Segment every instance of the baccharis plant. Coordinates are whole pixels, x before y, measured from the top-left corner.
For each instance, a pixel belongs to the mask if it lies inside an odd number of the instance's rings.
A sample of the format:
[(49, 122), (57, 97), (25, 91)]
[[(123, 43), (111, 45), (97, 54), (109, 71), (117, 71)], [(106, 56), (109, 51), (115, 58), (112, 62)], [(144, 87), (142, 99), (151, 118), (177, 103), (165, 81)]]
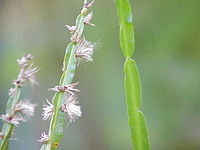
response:
[[(83, 35), (84, 26), (86, 25), (95, 26), (90, 22), (93, 16), (92, 12), (88, 13), (88, 9), (93, 5), (94, 1), (90, 2), (84, 0), (84, 4), (82, 9), (76, 20), (76, 24), (73, 26), (66, 25), (66, 28), (70, 31), (71, 35), (71, 41), (67, 47), (65, 52), (63, 66), (63, 70), (62, 68), (63, 73), (60, 79), (59, 85), (52, 88), (50, 90), (56, 92), (50, 103), (47, 99), (47, 104), (44, 105), (42, 116), (43, 120), (50, 120), (50, 124), (48, 133), (43, 132), (39, 141), (43, 143), (41, 150), (56, 150), (60, 143), (63, 135), (63, 130), (68, 124), (73, 122), (77, 119), (82, 115), (81, 107), (79, 104), (76, 92), (80, 91), (74, 87), (77, 86), (78, 82), (72, 83), (75, 72), (77, 65), (84, 61), (88, 62), (93, 61), (92, 57), (94, 48), (94, 44), (90, 42), (86, 41)], [(66, 117), (69, 123), (65, 125)]]
[(33, 58), (30, 54), (25, 57), (20, 58), (22, 59), (17, 60), (20, 70), (17, 79), (12, 82), (14, 86), (14, 88), (10, 88), (9, 93), (9, 97), (6, 108), (6, 114), (0, 115), (0, 119), (4, 122), (2, 130), (0, 133), (0, 150), (7, 150), (9, 146), (9, 140), (14, 138), (12, 136), (13, 134), (14, 126), (19, 126), (21, 122), (25, 121), (31, 117), (32, 117), (34, 113), (34, 109), (36, 105), (29, 102), (31, 101), (27, 100), (22, 100), (20, 99), (21, 89), (23, 85), (26, 80), (29, 80), (32, 86), (35, 84), (38, 84), (35, 79), (35, 75), (38, 71), (38, 69), (33, 67), (33, 64), (31, 64), (31, 59)]
[(131, 7), (129, 1), (130, 0), (114, 0), (118, 13), (120, 29), (120, 43), (122, 51), (123, 54), (126, 60), (124, 66), (124, 72), (125, 82), (124, 80), (125, 87), (126, 97), (128, 116), (129, 126), (131, 131), (134, 150), (150, 150), (150, 148), (148, 138), (147, 131), (143, 114), (140, 110), (141, 102), (141, 88), (139, 75), (137, 67), (135, 61), (131, 59), (134, 53), (135, 44), (134, 35), (134, 29), (132, 23), (132, 16)]

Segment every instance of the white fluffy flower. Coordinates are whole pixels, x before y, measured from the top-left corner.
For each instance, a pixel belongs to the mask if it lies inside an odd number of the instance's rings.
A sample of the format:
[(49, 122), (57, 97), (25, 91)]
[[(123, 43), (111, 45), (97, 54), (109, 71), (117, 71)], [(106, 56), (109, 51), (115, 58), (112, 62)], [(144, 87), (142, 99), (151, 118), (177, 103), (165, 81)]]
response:
[(28, 55), (24, 57), (23, 55), (21, 59), (17, 59), (18, 65), (21, 67), (19, 68), (23, 68), (27, 67), (29, 62), (33, 57), (31, 54), (28, 54)]
[(40, 139), (38, 141), (42, 143), (47, 143), (49, 141), (49, 137), (44, 131), (41, 135)]
[(29, 118), (33, 116), (34, 114), (34, 109), (36, 105), (31, 103), (27, 100), (28, 101), (21, 101), (15, 105), (14, 109), (15, 113), (24, 117), (24, 119), (27, 118)]
[(34, 112), (34, 109), (36, 105), (32, 104), (28, 101), (20, 101), (19, 103), (15, 104), (15, 105), (12, 112), (9, 113), (4, 115), (0, 115), (0, 119), (5, 122), (9, 124), (14, 124), (12, 125), (18, 126), (21, 121), (25, 121), (32, 116), (33, 116)]
[(44, 104), (43, 109), (42, 118), (43, 120), (47, 120), (51, 118), (54, 111), (54, 107), (53, 104), (51, 104), (47, 99), (47, 104)]
[(48, 89), (52, 91), (59, 92), (69, 93), (73, 95), (74, 95), (74, 92), (80, 92), (80, 90), (79, 90), (74, 87), (79, 84), (78, 83), (79, 82), (74, 83), (62, 86), (56, 86), (53, 88)]
[(74, 121), (82, 116), (81, 106), (79, 104), (77, 100), (77, 97), (74, 95), (68, 94), (65, 99), (65, 101), (63, 105), (62, 103), (61, 110), (66, 113), (69, 117), (70, 122), (74, 122)]
[(81, 59), (82, 60), (88, 62), (93, 61), (92, 57), (93, 55), (94, 48), (94, 44), (91, 44), (93, 43), (87, 41), (84, 39), (80, 41), (77, 45), (77, 47), (75, 53), (76, 58), (78, 58), (79, 63)]
[(31, 64), (30, 67), (25, 70), (23, 76), (24, 79), (28, 79), (30, 82), (32, 86), (36, 84), (38, 84), (38, 83), (35, 79), (35, 75), (39, 70), (39, 69), (35, 67), (36, 68), (32, 68), (33, 64)]
[(18, 126), (21, 121), (25, 121), (26, 120), (22, 117), (17, 115), (10, 116), (12, 115), (7, 114), (5, 115), (0, 115), (0, 119), (6, 123), (16, 125), (14, 126)]
[(83, 21), (84, 23), (85, 24), (93, 26), (95, 26), (95, 24), (92, 24), (91, 21), (93, 17), (93, 12), (90, 13), (85, 16)]
[(70, 32), (71, 33), (73, 34), (76, 30), (76, 26), (72, 26), (66, 25), (65, 26)]

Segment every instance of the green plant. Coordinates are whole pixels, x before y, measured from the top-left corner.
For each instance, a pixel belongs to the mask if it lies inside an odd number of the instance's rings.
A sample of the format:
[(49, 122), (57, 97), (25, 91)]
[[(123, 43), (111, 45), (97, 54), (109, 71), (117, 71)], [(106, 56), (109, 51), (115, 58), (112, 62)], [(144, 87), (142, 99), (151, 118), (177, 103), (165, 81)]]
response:
[(126, 60), (124, 66), (124, 80), (126, 96), (127, 107), (128, 115), (129, 126), (131, 131), (132, 137), (133, 146), (135, 150), (148, 150), (150, 149), (146, 127), (144, 117), (141, 111), (139, 110), (141, 105), (141, 88), (139, 76), (137, 67), (135, 61), (131, 59), (134, 53), (135, 42), (134, 37), (134, 29), (132, 23), (132, 15), (131, 8), (130, 4), (128, 0), (114, 0), (118, 13), (120, 29), (120, 43), (122, 51), (123, 54)]
[(76, 20), (76, 25), (72, 26), (66, 25), (67, 29), (71, 32), (72, 36), (71, 37), (71, 43), (67, 46), (64, 58), (63, 67), (63, 73), (60, 79), (59, 85), (54, 87), (50, 89), (56, 92), (52, 100), (52, 105), (48, 100), (47, 102), (48, 104), (44, 106), (43, 110), (44, 110), (42, 115), (44, 120), (51, 119), (50, 124), (48, 135), (43, 132), (39, 141), (43, 143), (41, 150), (56, 150), (59, 145), (62, 138), (65, 124), (66, 116), (69, 118), (69, 123), (70, 123), (81, 117), (82, 113), (75, 94), (74, 92), (78, 92), (80, 91), (74, 87), (79, 83), (72, 83), (75, 72), (77, 66), (82, 60), (87, 62), (92, 61), (92, 57), (94, 45), (83, 38), (83, 32), (85, 24), (94, 26), (94, 24), (90, 23), (93, 15), (92, 12), (88, 14), (88, 8), (90, 8), (94, 1), (88, 2), (85, 0), (84, 5), (81, 11)]
[(12, 136), (14, 128), (14, 126), (19, 126), (20, 122), (25, 121), (29, 118), (34, 115), (34, 109), (35, 105), (30, 103), (28, 100), (20, 100), (21, 89), (25, 81), (28, 80), (31, 82), (31, 85), (38, 84), (35, 80), (35, 75), (38, 71), (38, 69), (36, 68), (32, 68), (32, 64), (30, 64), (32, 57), (30, 54), (25, 57), (20, 58), (22, 59), (17, 60), (20, 68), (20, 71), (17, 79), (13, 81), (13, 83), (15, 87), (14, 88), (10, 88), (9, 93), (9, 97), (6, 108), (6, 114), (4, 115), (0, 115), (0, 120), (1, 118), (4, 123), (4, 124), (2, 128), (2, 132), (0, 132), (0, 150), (7, 150), (9, 146), (9, 140), (13, 138)]

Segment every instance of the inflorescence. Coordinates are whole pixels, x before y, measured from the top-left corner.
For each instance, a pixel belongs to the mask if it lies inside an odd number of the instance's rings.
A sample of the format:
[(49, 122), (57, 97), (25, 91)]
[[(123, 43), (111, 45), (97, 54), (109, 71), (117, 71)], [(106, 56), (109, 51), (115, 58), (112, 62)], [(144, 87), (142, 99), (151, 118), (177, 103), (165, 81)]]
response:
[[(78, 82), (66, 85), (58, 85), (54, 87), (49, 89), (50, 90), (59, 93), (63, 93), (64, 95), (64, 100), (60, 107), (60, 111), (64, 112), (69, 120), (69, 123), (71, 123), (82, 116), (81, 106), (79, 105), (78, 98), (76, 95), (76, 92), (80, 92), (81, 91), (74, 87), (78, 85)], [(79, 35), (78, 27), (76, 26), (65, 25), (65, 26), (69, 31), (71, 34), (71, 42), (75, 44), (76, 46), (75, 50), (74, 55), (76, 59), (76, 64), (78, 65), (81, 61), (89, 62), (93, 61), (92, 56), (93, 58), (93, 53), (95, 45), (93, 43), (86, 41), (83, 37)], [(88, 13), (88, 8), (92, 7), (94, 1), (90, 2), (87, 2), (87, 0), (84, 0), (84, 4), (81, 13), (84, 17), (82, 22), (86, 25), (95, 26), (91, 21), (93, 16), (93, 13)], [(47, 104), (44, 104), (43, 110), (42, 117), (43, 120), (47, 120), (51, 119), (54, 114), (55, 110), (54, 105), (50, 102), (47, 99)], [(49, 139), (49, 135), (48, 135), (43, 132), (41, 135), (41, 139), (37, 140), (43, 143), (48, 143)]]
[[(20, 122), (24, 122), (25, 121), (34, 115), (34, 110), (36, 105), (29, 102), (31, 101), (27, 100), (19, 100), (19, 90), (23, 85), (26, 80), (30, 81), (31, 85), (32, 86), (39, 83), (35, 80), (35, 74), (40, 70), (32, 66), (34, 65), (30, 63), (33, 58), (31, 54), (28, 54), (28, 55), (24, 57), (24, 56), (20, 59), (17, 60), (18, 64), (18, 65), (20, 69), (17, 79), (12, 82), (15, 87), (14, 88), (10, 88), (9, 92), (10, 100), (13, 100), (7, 103), (12, 103), (12, 105), (11, 106), (7, 106), (6, 111), (8, 113), (0, 115), (0, 119), (6, 124), (10, 125), (19, 126)], [(1, 133), (0, 131), (0, 139), (3, 139), (5, 134), (3, 130)]]

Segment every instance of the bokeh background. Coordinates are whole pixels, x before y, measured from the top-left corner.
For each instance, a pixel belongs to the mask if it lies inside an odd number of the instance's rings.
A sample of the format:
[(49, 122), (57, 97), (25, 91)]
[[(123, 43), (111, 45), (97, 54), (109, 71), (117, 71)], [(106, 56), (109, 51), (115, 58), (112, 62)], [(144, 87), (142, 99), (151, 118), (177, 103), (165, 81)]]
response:
[[(140, 71), (143, 93), (143, 101), (142, 110), (146, 117), (152, 150), (200, 150), (200, 144), (200, 44), (200, 0), (131, 0), (133, 10), (136, 41), (136, 50), (134, 58), (137, 62)], [(32, 120), (23, 124), (16, 129), (17, 142), (12, 140), (10, 150), (34, 150), (39, 149), (41, 145), (37, 140), (40, 136), (40, 133), (48, 130), (48, 122), (41, 121), (41, 115), (43, 102), (47, 99), (51, 99), (53, 94), (46, 89), (57, 85), (61, 72), (61, 67), (65, 48), (69, 40), (70, 35), (63, 25), (68, 24), (73, 24), (77, 15), (82, 7), (82, 0), (50, 0), (46, 1), (38, 0), (0, 0), (0, 114), (4, 113), (6, 102), (8, 98), (8, 90), (11, 85), (11, 81), (16, 78), (18, 70), (16, 59), (26, 54), (31, 53), (35, 57), (34, 61), (36, 66), (40, 67), (40, 71), (37, 75), (37, 80), (41, 84), (33, 89), (27, 83), (23, 91), (22, 99), (30, 98), (32, 102), (38, 104), (35, 115)], [(95, 4), (91, 11), (95, 12), (93, 21), (97, 27), (86, 27), (85, 36), (89, 41), (102, 41), (94, 57), (94, 62), (90, 63), (85, 63), (78, 67), (74, 81), (80, 81), (79, 87), (81, 91), (79, 97), (83, 112), (83, 117), (65, 129), (65, 135), (59, 150), (65, 150), (69, 149), (78, 150), (131, 150), (130, 132), (127, 124), (126, 107), (123, 90), (123, 74), (122, 69), (124, 60), (120, 51), (118, 36), (118, 22), (115, 7), (112, 0), (96, 0)]]

